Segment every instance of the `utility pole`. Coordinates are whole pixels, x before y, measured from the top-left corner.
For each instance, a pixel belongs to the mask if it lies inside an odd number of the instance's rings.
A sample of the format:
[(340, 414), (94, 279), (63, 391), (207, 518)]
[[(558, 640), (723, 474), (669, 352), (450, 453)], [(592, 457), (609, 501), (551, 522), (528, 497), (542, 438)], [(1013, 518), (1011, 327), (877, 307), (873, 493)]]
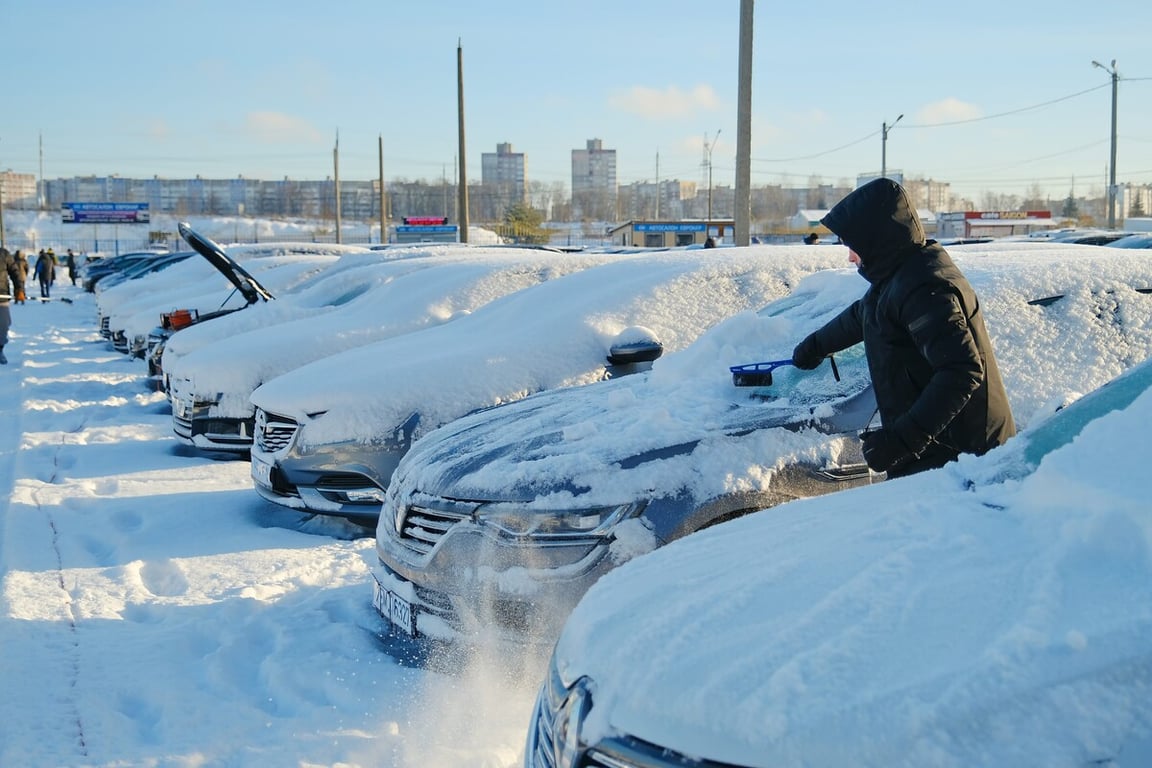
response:
[(43, 146), (42, 133), (39, 136), (39, 182), (37, 186), (37, 208), (43, 211), (46, 201), (46, 193), (44, 187), (43, 154)]
[(459, 163), (458, 214), (460, 230), (460, 242), (468, 243), (469, 218), (468, 207), (468, 191), (466, 175), (465, 146), (464, 94), (463, 85), (463, 65), (462, 42), (458, 39), (457, 62), (458, 88), (458, 145)]
[(339, 147), (338, 131), (337, 131), (335, 144), (333, 152), (334, 168), (335, 210), (335, 241), (338, 245), (342, 243), (341, 229), (342, 229), (340, 184), (339, 179), (339, 161), (338, 157)]
[(713, 165), (712, 160), (712, 154), (721, 129), (718, 129), (715, 136), (711, 142), (706, 144), (708, 179), (707, 214), (706, 237), (711, 236), (712, 216), (712, 193), (713, 189), (712, 172)]
[(380, 243), (384, 245), (387, 241), (387, 216), (386, 193), (383, 165), (383, 144), (382, 134), (378, 136), (378, 153), (380, 196), (380, 218), (381, 226)]
[(659, 152), (656, 153), (656, 177), (655, 198), (655, 220), (659, 222), (660, 216), (660, 201), (661, 195), (659, 165)]
[(889, 130), (897, 124), (902, 118), (904, 114), (900, 114), (892, 124), (882, 123), (882, 154), (881, 177), (887, 177), (886, 160), (886, 147)]
[(1111, 75), (1111, 133), (1109, 183), (1107, 198), (1108, 214), (1108, 229), (1115, 229), (1116, 223), (1116, 200), (1117, 196), (1116, 173), (1117, 147), (1117, 107), (1118, 85), (1119, 76), (1116, 67), (1116, 60), (1112, 59), (1110, 68), (1094, 60), (1092, 62), (1093, 66), (1103, 69)]
[(739, 34), (737, 129), (734, 227), (734, 245), (745, 246), (750, 245), (751, 213), (751, 197), (750, 176), (752, 76), (753, 28), (754, 0), (740, 0)]

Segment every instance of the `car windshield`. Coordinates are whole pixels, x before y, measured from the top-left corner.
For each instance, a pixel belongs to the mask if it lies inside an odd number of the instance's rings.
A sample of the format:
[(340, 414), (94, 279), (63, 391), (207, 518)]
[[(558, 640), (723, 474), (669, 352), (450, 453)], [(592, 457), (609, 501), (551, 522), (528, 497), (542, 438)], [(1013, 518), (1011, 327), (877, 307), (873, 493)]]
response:
[(1045, 456), (1071, 442), (1083, 429), (1086, 424), (1109, 412), (1125, 408), (1152, 386), (1152, 365), (1145, 364), (1136, 368), (1077, 401), (1028, 432), (1028, 440), (1025, 450), (1025, 459), (1030, 467), (1038, 466)]
[[(858, 344), (833, 355), (829, 361), (810, 371), (798, 369), (785, 360), (769, 361), (740, 361), (737, 367), (771, 368), (771, 382), (760, 386), (743, 386), (734, 372), (733, 383), (738, 393), (738, 400), (766, 403), (783, 408), (812, 407), (844, 400), (860, 393), (869, 387), (870, 381), (863, 344)], [(783, 324), (829, 315), (827, 299), (817, 291), (800, 291), (772, 302), (757, 313), (760, 318), (781, 322), (781, 333), (785, 333)], [(773, 362), (782, 364), (773, 367)]]
[(768, 402), (781, 407), (813, 407), (846, 399), (859, 393), (868, 388), (870, 381), (863, 345), (859, 344), (837, 353), (814, 370), (806, 371), (790, 365), (782, 365), (773, 370), (771, 383), (763, 386), (737, 387), (738, 391), (746, 388), (749, 399), (760, 402)]

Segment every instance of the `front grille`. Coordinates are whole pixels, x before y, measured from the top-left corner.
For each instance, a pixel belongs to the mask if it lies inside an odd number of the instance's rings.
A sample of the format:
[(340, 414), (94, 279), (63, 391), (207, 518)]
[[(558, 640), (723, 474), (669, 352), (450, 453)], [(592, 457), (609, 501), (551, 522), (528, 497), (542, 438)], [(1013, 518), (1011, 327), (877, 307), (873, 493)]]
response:
[(100, 319), (100, 336), (105, 339), (110, 339), (111, 335), (110, 326), (110, 316), (102, 316)]
[(255, 421), (255, 429), (254, 442), (261, 451), (272, 453), (282, 450), (289, 445), (299, 428), (299, 424), (294, 420), (288, 417), (270, 413), (258, 409)]
[(470, 519), (473, 505), (454, 502), (444, 499), (438, 499), (425, 503), (408, 505), (399, 534), (401, 543), (413, 551), (423, 555), (429, 553), (450, 529), (459, 522)]

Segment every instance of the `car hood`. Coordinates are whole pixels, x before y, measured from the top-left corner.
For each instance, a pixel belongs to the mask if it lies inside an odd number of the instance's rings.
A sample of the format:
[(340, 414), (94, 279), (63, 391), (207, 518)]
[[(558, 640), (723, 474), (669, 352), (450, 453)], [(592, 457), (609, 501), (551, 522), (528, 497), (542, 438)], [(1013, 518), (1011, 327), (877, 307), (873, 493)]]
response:
[[(1069, 431), (1059, 423), (1043, 437), (1028, 432), (983, 457), (968, 457), (944, 469), (867, 488), (782, 505), (686, 537), (603, 576), (572, 613), (555, 649), (555, 665), (565, 685), (588, 679), (593, 705), (584, 725), (586, 741), (622, 733), (693, 756), (747, 766), (1035, 765), (1146, 764), (1152, 750), (1152, 518), (1138, 477), (1146, 462), (1144, 456), (1114, 448), (1141, 443), (1152, 409), (1146, 374), (1141, 393), (1125, 411), (1114, 411)], [(1038, 454), (1032, 450), (1040, 438), (1054, 443)]]
[[(482, 501), (515, 501), (542, 508), (612, 504), (655, 496), (689, 494), (698, 500), (741, 489), (759, 489), (769, 484), (774, 470), (795, 463), (824, 467), (837, 464), (875, 412), (875, 406), (861, 349), (842, 355), (837, 382), (828, 367), (812, 372), (780, 371), (771, 387), (735, 387), (730, 372), (719, 363), (684, 378), (663, 369), (659, 360), (650, 373), (573, 388), (542, 393), (521, 401), (481, 411), (440, 428), (417, 441), (397, 471), (397, 492), (417, 492)], [(733, 323), (739, 337), (742, 322)], [(754, 316), (742, 319), (755, 324)]]
[(217, 243), (193, 230), (189, 224), (180, 221), (178, 228), (180, 235), (199, 253), (233, 284), (250, 305), (260, 300), (270, 301), (273, 297), (252, 275), (227, 255)]

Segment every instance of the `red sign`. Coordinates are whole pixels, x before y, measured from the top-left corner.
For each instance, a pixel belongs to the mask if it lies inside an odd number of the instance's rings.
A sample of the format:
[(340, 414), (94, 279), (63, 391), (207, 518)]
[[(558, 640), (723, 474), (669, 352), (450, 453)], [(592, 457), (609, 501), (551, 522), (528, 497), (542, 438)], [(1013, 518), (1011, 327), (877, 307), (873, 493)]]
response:
[(421, 226), (434, 226), (445, 225), (448, 221), (448, 217), (415, 216), (417, 217), (403, 217), (404, 225)]
[(1036, 218), (1051, 218), (1051, 211), (1043, 210), (1045, 211), (968, 211), (964, 213), (964, 219), (1013, 219)]

